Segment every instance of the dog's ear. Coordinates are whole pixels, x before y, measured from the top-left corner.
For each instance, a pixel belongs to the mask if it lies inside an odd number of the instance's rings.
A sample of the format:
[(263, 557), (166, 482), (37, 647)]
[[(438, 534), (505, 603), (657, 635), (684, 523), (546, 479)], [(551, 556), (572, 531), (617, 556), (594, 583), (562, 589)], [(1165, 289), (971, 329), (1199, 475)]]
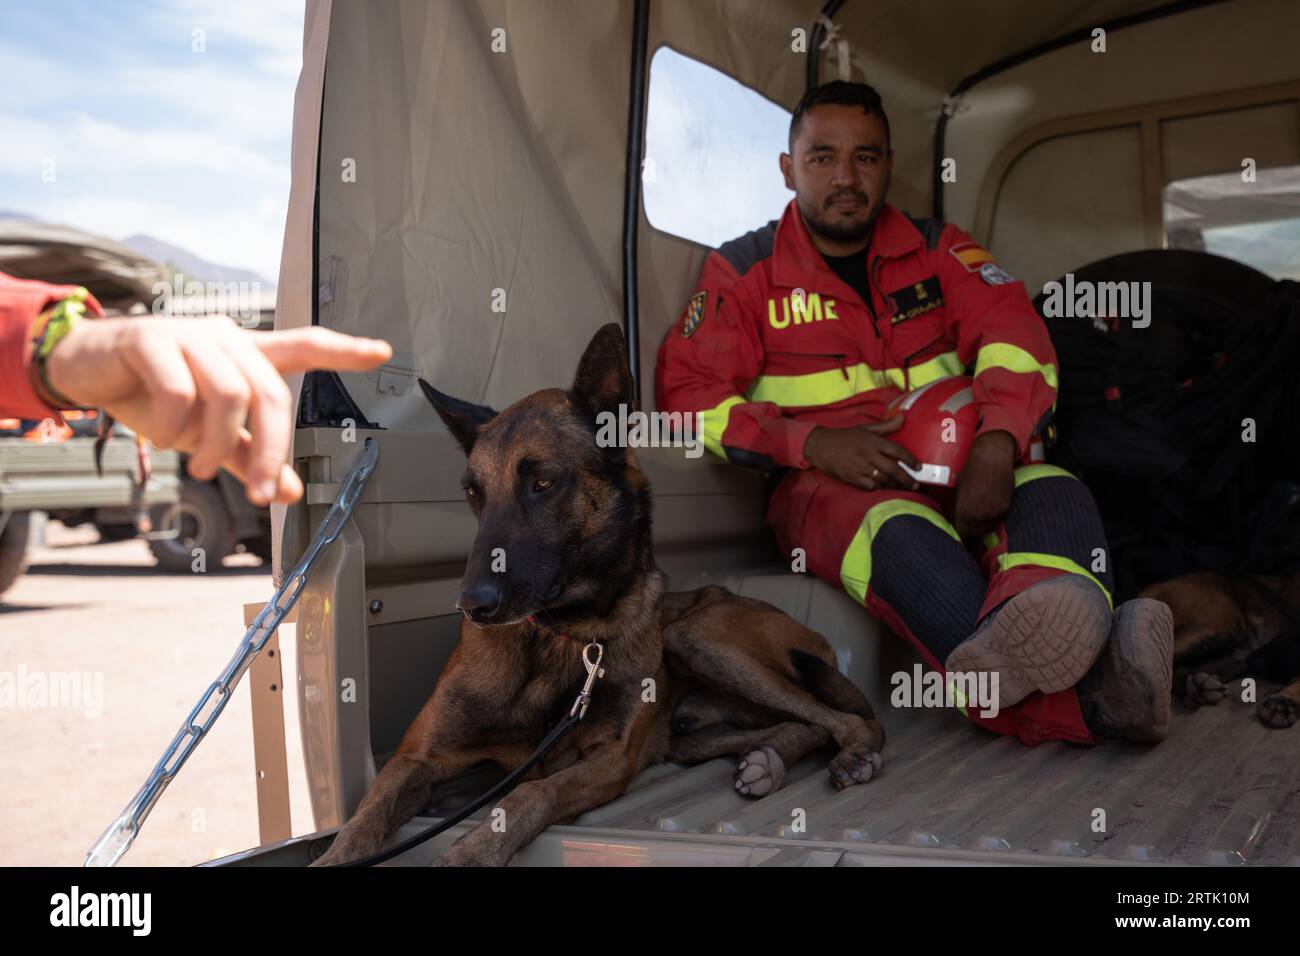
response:
[(479, 429), (498, 414), (493, 408), (477, 405), (457, 399), (442, 393), (428, 384), (425, 380), (419, 377), (418, 382), (425, 396), (461, 446), (467, 456), (471, 453)]
[(620, 404), (627, 406), (629, 411), (635, 408), (636, 402), (632, 378), (627, 358), (624, 337), (620, 326), (611, 322), (598, 330), (584, 352), (570, 393), (594, 412), (616, 412)]

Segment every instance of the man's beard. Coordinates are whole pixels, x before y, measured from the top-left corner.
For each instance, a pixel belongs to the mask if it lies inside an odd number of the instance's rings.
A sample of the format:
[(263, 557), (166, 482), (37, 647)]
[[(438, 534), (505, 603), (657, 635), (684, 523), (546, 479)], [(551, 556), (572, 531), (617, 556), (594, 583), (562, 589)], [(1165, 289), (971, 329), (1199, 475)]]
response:
[(870, 206), (866, 221), (833, 221), (822, 216), (801, 199), (797, 199), (797, 206), (809, 230), (822, 238), (836, 242), (852, 243), (868, 237), (871, 233), (877, 219), (883, 210), (883, 202), (871, 204), (864, 194), (858, 193), (854, 196)]

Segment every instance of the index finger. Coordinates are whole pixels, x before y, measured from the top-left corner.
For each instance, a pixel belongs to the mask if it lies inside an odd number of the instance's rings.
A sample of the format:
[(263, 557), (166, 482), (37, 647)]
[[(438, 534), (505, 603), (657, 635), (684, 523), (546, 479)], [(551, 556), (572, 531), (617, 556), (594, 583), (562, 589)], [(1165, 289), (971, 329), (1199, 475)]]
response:
[(253, 336), (253, 342), (281, 374), (312, 370), (363, 371), (374, 368), (392, 357), (392, 347), (384, 340), (356, 337), (315, 326), (297, 329), (258, 333)]
[(920, 467), (920, 462), (914, 455), (900, 445), (886, 439), (881, 439), (879, 443), (878, 448), (895, 460), (904, 462), (911, 468), (916, 469)]

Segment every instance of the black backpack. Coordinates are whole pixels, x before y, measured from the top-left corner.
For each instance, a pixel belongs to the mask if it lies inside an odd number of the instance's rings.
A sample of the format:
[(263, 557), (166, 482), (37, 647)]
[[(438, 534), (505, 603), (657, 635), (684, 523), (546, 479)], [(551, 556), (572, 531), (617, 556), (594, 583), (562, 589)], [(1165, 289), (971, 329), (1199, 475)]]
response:
[[(1051, 334), (1060, 365), (1060, 388), (1049, 460), (1076, 473), (1092, 490), (1105, 521), (1120, 600), (1130, 597), (1148, 583), (1199, 569), (1243, 573), (1272, 570), (1300, 558), (1300, 284), (1274, 280), (1233, 260), (1194, 251), (1158, 250), (1114, 256), (1074, 272), (1073, 283), (1150, 282), (1150, 325), (1134, 329), (1131, 319), (1047, 316), (1048, 293), (1034, 300)], [(1253, 441), (1243, 441), (1253, 421)]]

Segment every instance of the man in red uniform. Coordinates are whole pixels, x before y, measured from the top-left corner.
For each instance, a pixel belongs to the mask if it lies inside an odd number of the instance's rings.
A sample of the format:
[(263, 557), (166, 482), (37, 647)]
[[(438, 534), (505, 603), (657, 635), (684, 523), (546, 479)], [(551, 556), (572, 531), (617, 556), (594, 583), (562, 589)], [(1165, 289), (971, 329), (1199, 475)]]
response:
[[(784, 552), (802, 549), (813, 572), (843, 588), (917, 648), (930, 667), (948, 672), (997, 675), (999, 714), (988, 719), (962, 707), (970, 719), (1031, 744), (1052, 738), (1090, 744), (1101, 735), (1156, 742), (1167, 732), (1172, 662), (1172, 617), (1159, 601), (1131, 601), (1112, 613), (1109, 555), (1096, 505), (1087, 489), (1063, 469), (1031, 460), (1031, 447), (1054, 407), (1058, 376), (1053, 345), (1023, 286), (957, 226), (909, 217), (886, 203), (892, 160), (888, 123), (879, 95), (867, 85), (836, 81), (809, 91), (792, 114), (789, 153), (779, 157), (786, 184), (796, 195), (780, 219), (712, 251), (681, 320), (666, 336), (657, 361), (657, 405), (664, 412), (700, 413), (705, 447), (736, 464), (786, 472), (772, 495), (767, 517)], [(941, 377), (970, 373), (980, 422), (956, 491), (919, 485), (898, 463), (916, 468), (916, 458), (886, 437), (900, 425), (886, 410), (895, 397)]]

